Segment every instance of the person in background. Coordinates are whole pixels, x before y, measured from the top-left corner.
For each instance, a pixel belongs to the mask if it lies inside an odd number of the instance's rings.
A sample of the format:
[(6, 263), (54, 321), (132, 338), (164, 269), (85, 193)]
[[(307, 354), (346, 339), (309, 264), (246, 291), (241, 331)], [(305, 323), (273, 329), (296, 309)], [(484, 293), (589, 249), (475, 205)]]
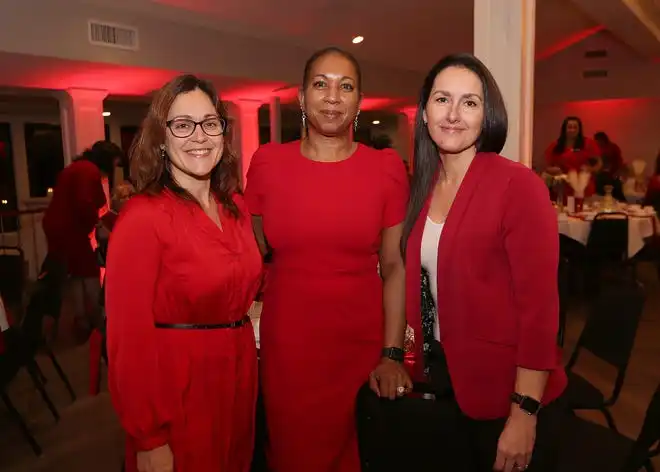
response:
[(182, 75), (165, 84), (154, 97), (131, 154), (131, 177), (136, 193), (123, 208), (114, 227), (108, 249), (106, 281), (107, 339), (109, 363), (109, 388), (114, 406), (127, 437), (126, 472), (187, 472), (198, 471), (249, 472), (252, 457), (257, 386), (257, 353), (253, 329), (247, 314), (261, 283), (262, 260), (252, 229), (250, 217), (241, 195), (239, 165), (227, 142), (227, 113), (212, 84), (190, 75)]
[[(408, 321), (418, 339), (428, 341), (431, 383), (446, 377), (445, 395), (455, 400), (465, 419), (456, 426), (456, 434), (464, 434), (468, 451), (458, 452), (458, 457), (471, 464), (471, 471), (556, 471), (557, 439), (562, 407), (559, 401), (567, 382), (556, 343), (559, 319), (557, 276), (559, 253), (557, 218), (542, 180), (526, 167), (499, 155), (506, 141), (508, 117), (501, 92), (489, 70), (472, 54), (457, 54), (444, 57), (429, 71), (421, 90), (415, 125), (415, 149), (410, 201), (401, 243), (406, 259), (406, 301)], [(564, 126), (562, 136), (579, 136), (569, 121)], [(419, 361), (417, 379), (425, 378)], [(416, 358), (425, 358), (419, 347)]]
[(370, 379), (372, 389), (383, 398), (396, 399), (413, 386), (403, 365), (405, 324), (404, 289), (405, 275), (399, 245), (408, 192), (408, 179), (402, 159), (392, 149), (378, 151), (353, 141), (362, 95), (362, 78), (359, 64), (351, 54), (333, 47), (316, 52), (305, 65), (299, 97), (305, 136), (301, 141), (263, 145), (253, 157), (247, 177), (246, 200), (253, 217), (255, 231), (263, 253), (273, 251), (260, 324), (261, 377), (268, 432), (268, 459), (271, 472), (357, 472), (361, 469), (356, 436), (355, 404), (358, 390)]
[(90, 237), (99, 219), (99, 212), (107, 203), (102, 180), (113, 174), (115, 165), (121, 160), (122, 150), (110, 141), (99, 141), (60, 172), (53, 193), (52, 199), (44, 215), (43, 226), (48, 248), (47, 259), (50, 265), (57, 264), (73, 281), (72, 287), (74, 292), (77, 324), (84, 329), (95, 328), (101, 329), (103, 325), (103, 316), (98, 302), (101, 290), (100, 281), (100, 270)]
[(599, 148), (602, 165), (599, 171), (613, 178), (618, 178), (621, 171), (624, 165), (624, 163), (620, 147), (610, 140), (609, 136), (604, 132), (601, 131), (594, 134), (594, 140)]
[(645, 197), (643, 201), (643, 205), (650, 206), (654, 208), (658, 215), (660, 215), (660, 151), (655, 160), (655, 167), (654, 172), (649, 181)]

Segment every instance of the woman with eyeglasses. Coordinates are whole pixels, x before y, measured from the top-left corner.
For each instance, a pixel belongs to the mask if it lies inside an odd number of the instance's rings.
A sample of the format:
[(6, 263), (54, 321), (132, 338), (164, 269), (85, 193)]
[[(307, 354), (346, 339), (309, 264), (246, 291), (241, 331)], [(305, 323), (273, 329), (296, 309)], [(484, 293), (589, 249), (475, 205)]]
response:
[(137, 193), (123, 208), (109, 242), (106, 281), (106, 302), (108, 326), (109, 386), (115, 408), (127, 435), (126, 472), (181, 472), (204, 471), (247, 472), (250, 468), (253, 445), (255, 404), (257, 393), (257, 363), (254, 333), (246, 314), (259, 288), (262, 268), (261, 256), (252, 231), (250, 217), (240, 195), (238, 165), (226, 142), (227, 113), (211, 84), (186, 74), (171, 81), (156, 93), (131, 153), (131, 177)]
[(359, 63), (349, 54), (333, 47), (316, 52), (307, 62), (299, 95), (305, 137), (300, 141), (262, 146), (254, 156), (247, 177), (246, 200), (253, 216), (257, 238), (264, 252), (273, 252), (260, 327), (261, 378), (268, 431), (268, 459), (271, 472), (359, 472), (360, 466), (356, 437), (354, 406), (359, 388), (369, 380), (373, 390), (383, 398), (394, 399), (408, 392), (412, 384), (402, 364), (405, 323), (404, 290), (405, 274), (399, 246), (408, 192), (408, 179), (402, 159), (393, 150), (375, 150), (353, 141), (362, 95)]

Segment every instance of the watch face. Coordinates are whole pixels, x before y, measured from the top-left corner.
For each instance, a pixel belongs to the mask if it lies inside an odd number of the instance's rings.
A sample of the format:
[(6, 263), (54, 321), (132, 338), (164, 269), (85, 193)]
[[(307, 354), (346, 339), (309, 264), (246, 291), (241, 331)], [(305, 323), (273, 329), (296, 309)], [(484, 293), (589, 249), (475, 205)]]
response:
[(537, 413), (540, 407), (540, 403), (537, 401), (528, 397), (522, 397), (520, 404), (521, 409), (530, 413), (533, 414)]

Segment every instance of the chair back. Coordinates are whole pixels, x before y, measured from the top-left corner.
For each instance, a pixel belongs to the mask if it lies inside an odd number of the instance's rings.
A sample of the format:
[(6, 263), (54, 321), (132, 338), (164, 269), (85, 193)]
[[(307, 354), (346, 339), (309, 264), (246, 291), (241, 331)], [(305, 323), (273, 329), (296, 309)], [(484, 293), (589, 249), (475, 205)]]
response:
[(581, 349), (585, 349), (597, 357), (616, 368), (618, 372), (612, 397), (610, 402), (616, 401), (621, 390), (632, 351), (645, 303), (645, 295), (643, 287), (637, 282), (620, 282), (603, 288), (591, 305), (586, 323), (566, 367), (568, 371), (575, 365)]
[(587, 250), (590, 256), (600, 261), (612, 263), (622, 263), (628, 259), (628, 234), (629, 222), (627, 214), (615, 212), (616, 213), (598, 213), (593, 219), (587, 243)]
[(616, 368), (622, 368), (628, 364), (645, 303), (645, 293), (643, 287), (637, 281), (627, 283), (618, 283), (603, 287), (603, 290), (591, 304), (586, 323), (577, 343), (575, 351), (583, 348)]
[(25, 261), (24, 252), (20, 247), (12, 246), (0, 246), (0, 294), (3, 298), (5, 305), (11, 307), (19, 306), (22, 302), (26, 279)]
[(559, 312), (559, 319), (558, 342), (558, 346), (564, 346), (564, 341), (570, 293), (570, 272), (569, 262), (566, 257), (560, 257), (558, 271)]

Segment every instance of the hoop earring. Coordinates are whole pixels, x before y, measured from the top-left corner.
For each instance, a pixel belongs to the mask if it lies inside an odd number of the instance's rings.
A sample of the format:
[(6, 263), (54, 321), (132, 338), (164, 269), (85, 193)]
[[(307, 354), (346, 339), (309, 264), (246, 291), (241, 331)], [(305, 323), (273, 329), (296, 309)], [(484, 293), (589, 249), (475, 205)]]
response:
[(354, 132), (357, 131), (358, 125), (358, 119), (360, 112), (360, 110), (359, 109), (354, 120)]

